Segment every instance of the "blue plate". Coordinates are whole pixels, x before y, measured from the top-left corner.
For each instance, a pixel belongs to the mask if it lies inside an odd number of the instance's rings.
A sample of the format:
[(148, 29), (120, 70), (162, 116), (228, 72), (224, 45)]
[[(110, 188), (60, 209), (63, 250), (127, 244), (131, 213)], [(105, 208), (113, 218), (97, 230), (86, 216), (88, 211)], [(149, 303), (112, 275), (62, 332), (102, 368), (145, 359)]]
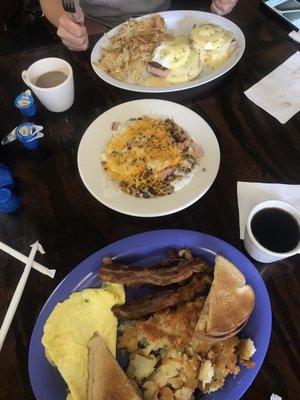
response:
[(45, 304), (38, 318), (32, 334), (29, 351), (29, 373), (32, 387), (37, 400), (65, 400), (67, 389), (57, 370), (50, 365), (45, 356), (44, 349), (41, 343), (44, 325), (55, 305), (68, 297), (71, 292), (81, 290), (86, 288), (99, 286), (97, 275), (101, 261), (104, 256), (117, 256), (119, 262), (149, 265), (163, 258), (169, 248), (181, 248), (186, 246), (190, 248), (194, 254), (205, 259), (210, 265), (214, 265), (214, 261), (216, 254), (222, 255), (234, 263), (244, 275), (247, 281), (254, 289), (256, 296), (256, 305), (245, 328), (240, 333), (240, 337), (251, 337), (258, 351), (254, 355), (255, 367), (249, 370), (243, 367), (237, 377), (228, 377), (223, 389), (209, 395), (201, 396), (196, 396), (196, 399), (215, 400), (239, 400), (251, 384), (260, 369), (266, 354), (270, 338), (271, 328), (271, 312), (270, 301), (266, 287), (258, 271), (248, 259), (238, 250), (222, 240), (202, 233), (184, 230), (161, 230), (144, 233), (129, 237), (114, 243), (98, 251), (80, 264), (58, 285)]

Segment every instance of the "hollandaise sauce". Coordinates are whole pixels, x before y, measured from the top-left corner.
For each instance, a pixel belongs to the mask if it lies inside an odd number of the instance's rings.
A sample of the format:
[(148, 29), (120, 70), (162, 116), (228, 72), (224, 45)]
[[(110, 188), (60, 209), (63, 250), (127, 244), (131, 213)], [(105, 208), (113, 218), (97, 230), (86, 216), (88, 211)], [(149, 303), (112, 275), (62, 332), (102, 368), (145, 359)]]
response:
[(215, 71), (227, 63), (233, 52), (236, 47), (236, 42), (234, 37), (231, 32), (219, 26), (212, 24), (200, 24), (192, 29), (190, 37), (194, 47), (199, 52), (203, 65), (205, 71)]
[(178, 68), (185, 64), (189, 57), (191, 51), (188, 37), (178, 36), (174, 40), (162, 42), (156, 49), (153, 55), (152, 61), (156, 62), (160, 64), (165, 68), (174, 69)]
[(207, 70), (215, 72), (213, 71), (215, 71), (220, 68), (227, 63), (231, 56), (231, 54), (224, 54), (223, 56), (213, 61), (209, 62), (206, 64), (207, 68)]
[(172, 83), (168, 81), (164, 78), (162, 78), (155, 76), (151, 76), (147, 78), (146, 77), (145, 84), (146, 86), (153, 87), (164, 87), (172, 85)]

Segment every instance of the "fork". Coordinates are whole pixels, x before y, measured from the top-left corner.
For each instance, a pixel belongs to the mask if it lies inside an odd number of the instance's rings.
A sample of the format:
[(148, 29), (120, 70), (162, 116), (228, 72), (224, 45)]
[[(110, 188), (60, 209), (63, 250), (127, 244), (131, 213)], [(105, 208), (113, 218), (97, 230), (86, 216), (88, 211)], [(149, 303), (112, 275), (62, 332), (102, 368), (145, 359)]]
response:
[(76, 13), (76, 10), (74, 0), (62, 0), (62, 5), (64, 10), (69, 13)]
[(81, 26), (83, 24), (79, 22), (78, 23), (76, 16), (74, 15), (76, 12), (76, 8), (75, 1), (77, 0), (62, 0), (62, 4), (64, 11), (70, 13), (72, 21), (76, 23)]

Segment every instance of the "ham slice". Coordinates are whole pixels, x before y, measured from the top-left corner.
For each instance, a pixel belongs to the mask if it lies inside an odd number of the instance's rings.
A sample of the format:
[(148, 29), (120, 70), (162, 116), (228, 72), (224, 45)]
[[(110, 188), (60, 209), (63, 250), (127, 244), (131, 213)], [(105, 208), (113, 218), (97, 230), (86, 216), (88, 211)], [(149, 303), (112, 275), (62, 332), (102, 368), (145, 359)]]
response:
[(155, 76), (157, 76), (161, 78), (164, 78), (168, 76), (170, 72), (168, 68), (163, 67), (163, 66), (156, 62), (152, 62), (152, 61), (148, 63), (148, 67), (147, 69), (149, 73)]

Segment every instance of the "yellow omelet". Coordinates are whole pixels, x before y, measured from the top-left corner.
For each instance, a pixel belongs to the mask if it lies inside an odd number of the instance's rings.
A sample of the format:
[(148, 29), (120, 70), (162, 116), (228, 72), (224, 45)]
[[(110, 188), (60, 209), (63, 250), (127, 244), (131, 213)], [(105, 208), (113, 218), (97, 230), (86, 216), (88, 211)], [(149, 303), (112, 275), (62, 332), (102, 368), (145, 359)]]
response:
[(58, 303), (48, 318), (45, 324), (42, 342), (45, 348), (46, 355), (51, 364), (57, 368), (68, 386), (69, 392), (67, 400), (87, 400), (86, 386), (87, 380), (87, 362), (88, 354), (87, 345), (90, 338), (96, 332), (102, 337), (106, 345), (114, 356), (116, 351), (117, 327), (117, 320), (112, 311), (112, 307), (117, 304), (124, 304), (125, 300), (125, 294), (123, 285), (107, 283), (101, 288), (92, 288), (72, 293), (68, 299), (61, 303)]

